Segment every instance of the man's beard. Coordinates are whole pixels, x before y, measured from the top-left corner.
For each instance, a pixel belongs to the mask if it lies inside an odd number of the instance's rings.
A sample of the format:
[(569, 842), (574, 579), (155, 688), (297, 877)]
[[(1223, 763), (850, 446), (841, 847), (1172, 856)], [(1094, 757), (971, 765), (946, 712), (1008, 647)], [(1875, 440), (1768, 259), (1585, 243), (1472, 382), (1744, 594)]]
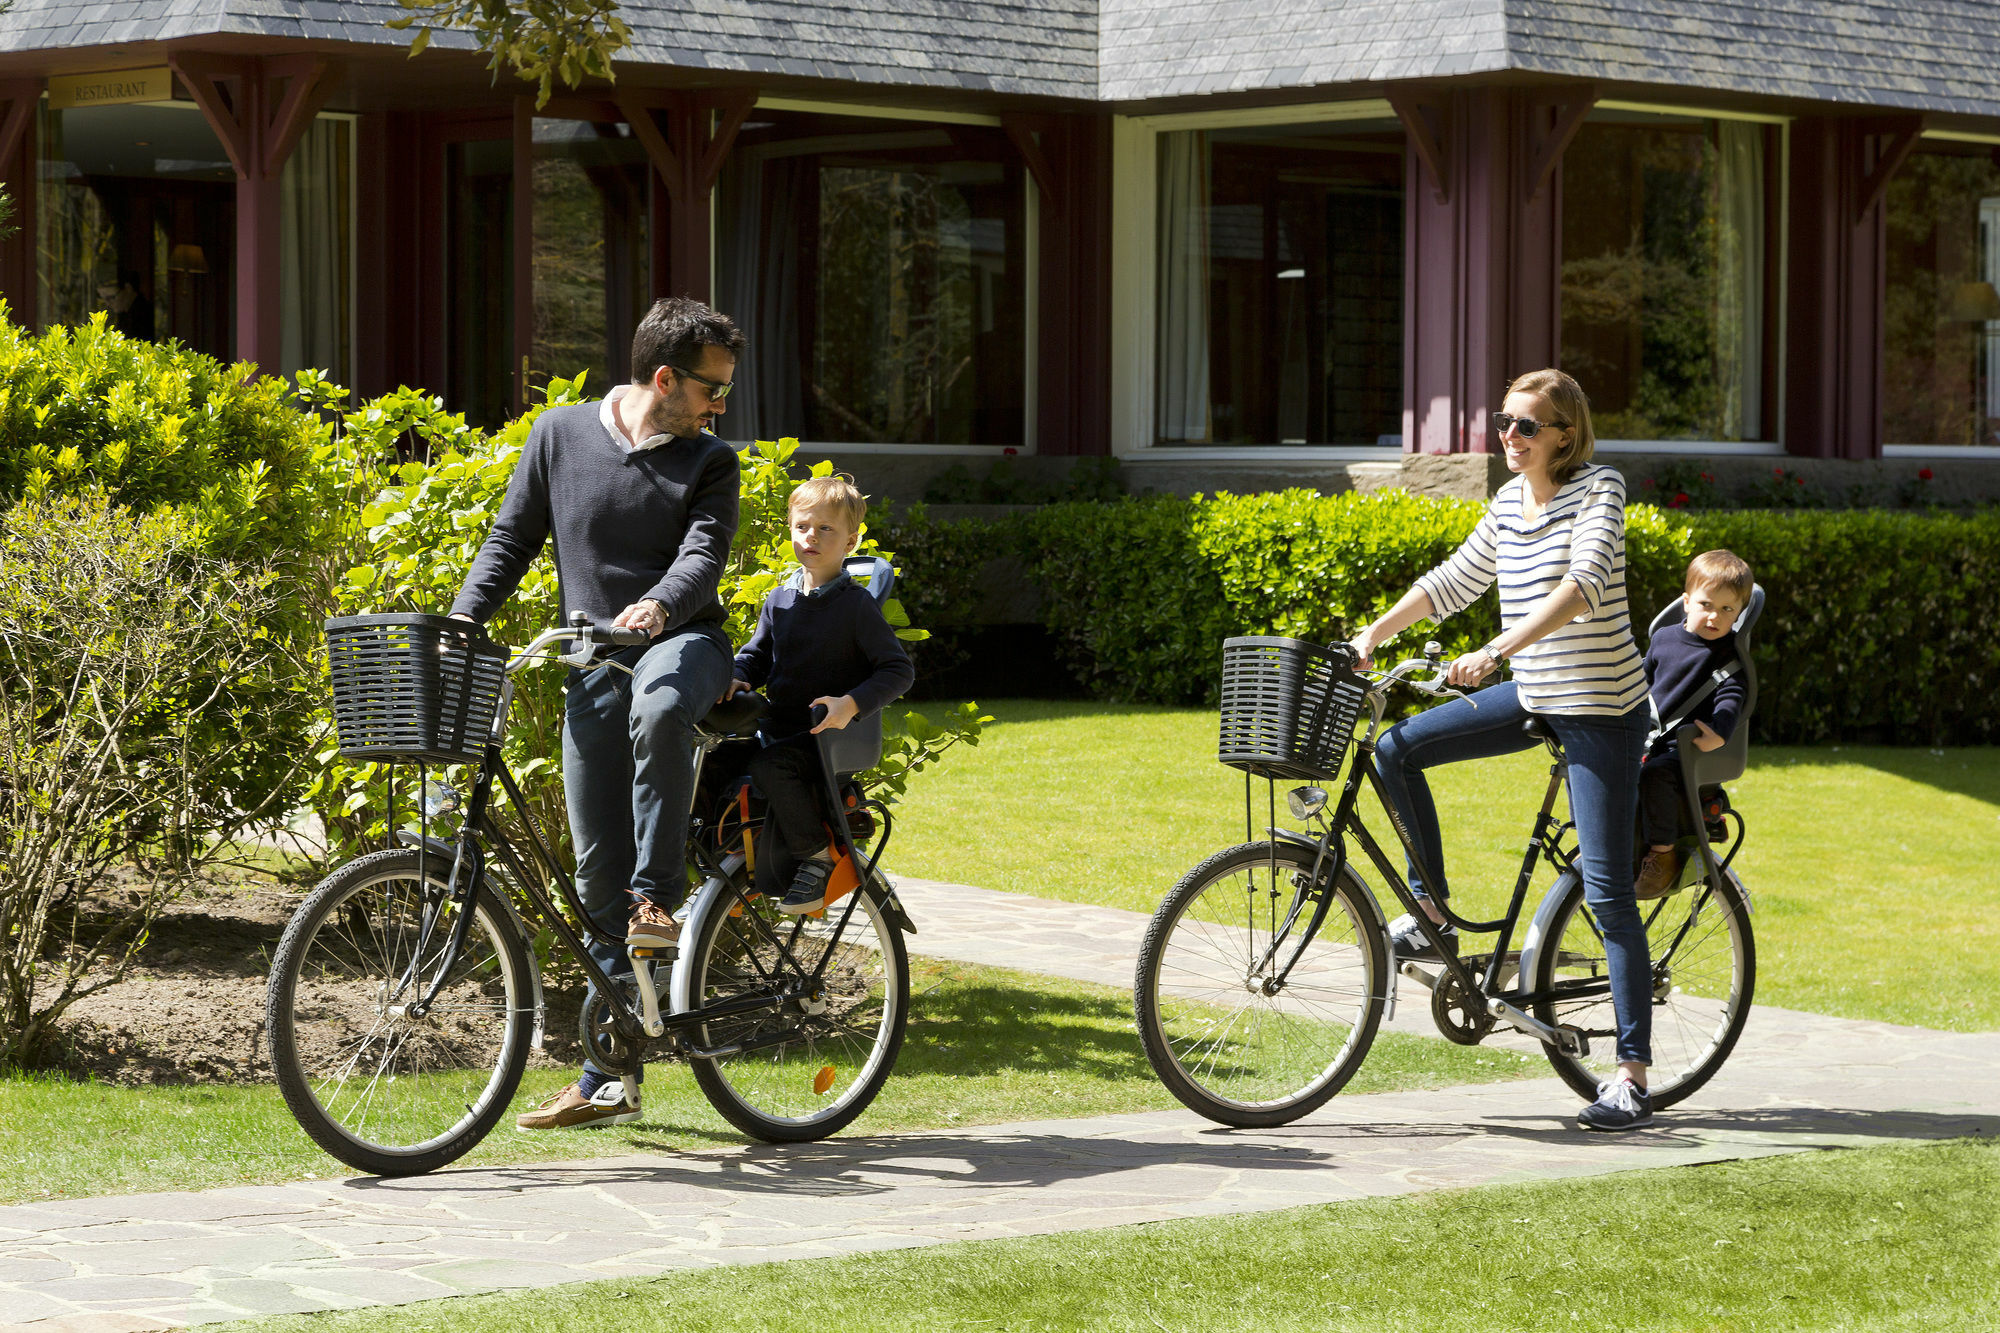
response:
[(684, 418), (679, 416), (669, 398), (657, 398), (646, 416), (644, 424), (648, 436), (662, 434), (689, 437), (699, 433), (700, 419), (698, 414), (691, 414)]

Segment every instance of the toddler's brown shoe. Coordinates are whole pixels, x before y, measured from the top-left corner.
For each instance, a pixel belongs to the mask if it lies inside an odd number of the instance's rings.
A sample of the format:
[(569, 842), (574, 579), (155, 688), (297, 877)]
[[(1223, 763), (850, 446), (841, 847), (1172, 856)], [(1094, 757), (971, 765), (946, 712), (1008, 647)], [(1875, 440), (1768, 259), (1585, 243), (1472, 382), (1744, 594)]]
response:
[(1662, 898), (1672, 891), (1679, 876), (1680, 864), (1675, 850), (1669, 849), (1664, 851), (1649, 848), (1643, 861), (1635, 885), (1635, 897), (1642, 902)]
[(626, 939), (628, 947), (663, 949), (677, 946), (681, 926), (665, 911), (651, 902), (643, 902), (634, 908), (628, 924)]
[(614, 1080), (601, 1086), (593, 1098), (585, 1098), (580, 1091), (580, 1084), (574, 1082), (542, 1102), (532, 1111), (519, 1115), (516, 1124), (521, 1131), (623, 1124), (640, 1120), (641, 1113), (635, 1097), (631, 1105), (625, 1103), (622, 1082)]

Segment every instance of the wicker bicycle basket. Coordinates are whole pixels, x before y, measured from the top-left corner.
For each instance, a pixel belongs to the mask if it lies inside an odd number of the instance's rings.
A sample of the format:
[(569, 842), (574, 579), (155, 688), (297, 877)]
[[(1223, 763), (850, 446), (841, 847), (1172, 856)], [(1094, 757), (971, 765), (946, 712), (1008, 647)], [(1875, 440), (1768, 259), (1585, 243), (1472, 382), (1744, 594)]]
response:
[(504, 680), (505, 650), (491, 641), (481, 626), (432, 614), (380, 614), (329, 619), (325, 625), (339, 753), (349, 760), (475, 763), (483, 756)]
[(1218, 759), (1223, 763), (1269, 779), (1334, 781), (1337, 777), (1364, 697), (1365, 683), (1322, 645), (1281, 637), (1238, 637), (1224, 641)]

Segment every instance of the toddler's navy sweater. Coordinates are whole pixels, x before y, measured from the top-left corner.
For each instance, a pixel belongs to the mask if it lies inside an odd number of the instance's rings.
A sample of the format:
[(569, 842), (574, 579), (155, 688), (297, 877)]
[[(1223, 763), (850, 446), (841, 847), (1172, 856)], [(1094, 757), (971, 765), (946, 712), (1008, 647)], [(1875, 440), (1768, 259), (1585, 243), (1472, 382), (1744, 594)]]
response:
[(759, 728), (772, 741), (809, 731), (811, 701), (818, 697), (852, 695), (862, 716), (878, 710), (904, 693), (914, 681), (914, 667), (873, 595), (843, 573), (812, 591), (783, 586), (766, 598), (752, 636), (735, 657), (735, 676), (762, 690), (772, 706)]
[[(1658, 719), (1663, 724), (1676, 718), (1716, 670), (1735, 660), (1737, 653), (1734, 631), (1710, 642), (1689, 631), (1683, 623), (1668, 626), (1653, 635), (1644, 662)], [(1727, 678), (1683, 720), (1683, 726), (1704, 720), (1725, 741), (1731, 735), (1746, 695), (1746, 685), (1740, 672)], [(1673, 748), (1674, 737), (1663, 734), (1654, 741), (1652, 752), (1660, 755)]]

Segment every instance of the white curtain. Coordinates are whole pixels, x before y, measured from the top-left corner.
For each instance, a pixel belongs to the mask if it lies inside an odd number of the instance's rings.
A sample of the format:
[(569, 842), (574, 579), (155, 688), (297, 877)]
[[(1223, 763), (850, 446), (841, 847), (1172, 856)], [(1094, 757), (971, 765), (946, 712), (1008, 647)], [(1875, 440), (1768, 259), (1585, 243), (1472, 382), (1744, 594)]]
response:
[(1157, 399), (1158, 439), (1171, 442), (1206, 442), (1210, 437), (1209, 323), (1208, 295), (1210, 178), (1207, 135), (1201, 131), (1162, 133), (1160, 150)]
[(735, 376), (738, 385), (719, 427), (731, 440), (775, 439), (805, 430), (802, 385), (807, 368), (800, 363), (798, 222), (802, 191), (816, 187), (816, 158), (769, 155), (753, 148), (736, 153), (726, 174), (718, 226), (723, 269), (721, 285), (728, 313), (743, 329), (749, 344)]
[(1719, 122), (1719, 255), (1717, 369), (1723, 396), (1723, 426), (1728, 438), (1752, 440), (1762, 439), (1763, 349), (1766, 234), (1765, 200), (1766, 134), (1762, 124), (1727, 120)]
[(337, 119), (321, 118), (306, 130), (284, 169), (280, 185), (281, 207), (280, 288), (283, 373), (288, 375), (307, 367), (323, 370), (338, 383), (351, 386), (349, 319), (349, 273), (348, 124)]

